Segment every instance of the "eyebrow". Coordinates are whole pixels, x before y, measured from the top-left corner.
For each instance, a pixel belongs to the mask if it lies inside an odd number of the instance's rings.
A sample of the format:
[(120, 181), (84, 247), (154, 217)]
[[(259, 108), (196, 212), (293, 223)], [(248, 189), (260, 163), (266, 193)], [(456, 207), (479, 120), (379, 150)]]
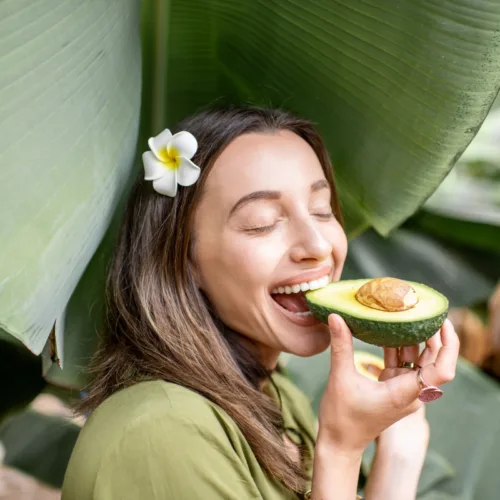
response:
[(281, 197), (281, 193), (278, 191), (256, 191), (251, 193), (240, 198), (236, 204), (232, 208), (229, 214), (229, 218), (237, 211), (248, 204), (258, 200), (279, 200)]
[(311, 192), (314, 192), (312, 193), (319, 191), (323, 189), (330, 189), (330, 186), (327, 180), (323, 179), (320, 179), (312, 184), (311, 187)]
[[(277, 191), (267, 190), (261, 191), (256, 191), (244, 196), (238, 200), (229, 213), (229, 218), (237, 211), (252, 202), (259, 200), (269, 200), (273, 201), (281, 199), (281, 192)], [(330, 189), (329, 183), (325, 179), (321, 179), (314, 182), (311, 186), (311, 192), (313, 193), (319, 191), (323, 189)]]

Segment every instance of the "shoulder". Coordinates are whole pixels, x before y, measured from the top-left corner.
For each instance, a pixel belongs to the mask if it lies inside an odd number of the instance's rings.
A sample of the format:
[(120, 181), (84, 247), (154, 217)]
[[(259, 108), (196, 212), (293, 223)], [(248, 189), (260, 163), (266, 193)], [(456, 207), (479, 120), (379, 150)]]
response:
[(115, 393), (105, 401), (91, 414), (82, 431), (82, 438), (85, 439), (86, 434), (93, 435), (98, 434), (105, 437), (104, 442), (111, 444), (113, 440), (121, 439), (124, 432), (133, 433), (135, 429), (141, 429), (141, 435), (148, 431), (154, 432), (160, 422), (162, 428), (168, 427), (173, 433), (183, 427), (196, 428), (205, 432), (218, 433), (221, 429), (221, 421), (229, 425), (231, 420), (223, 410), (206, 398), (195, 392), (182, 386), (157, 380), (139, 383)]
[[(254, 498), (255, 486), (248, 467), (249, 447), (235, 423), (222, 409), (197, 393), (181, 386), (160, 381), (140, 383), (117, 393), (106, 400), (90, 417), (83, 428), (73, 452), (66, 472), (62, 499), (85, 500), (144, 498), (160, 499), (169, 498), (203, 498), (218, 498), (217, 490), (221, 484), (235, 491), (235, 498)], [(213, 496), (206, 497), (205, 491), (213, 491)], [(220, 483), (227, 477), (227, 482)]]

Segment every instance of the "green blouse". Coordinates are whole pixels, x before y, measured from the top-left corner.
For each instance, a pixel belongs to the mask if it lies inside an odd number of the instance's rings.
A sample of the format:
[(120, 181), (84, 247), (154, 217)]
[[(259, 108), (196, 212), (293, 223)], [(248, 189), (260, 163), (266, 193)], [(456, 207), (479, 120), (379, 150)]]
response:
[[(236, 424), (221, 408), (195, 392), (177, 385), (160, 381), (152, 381), (141, 383), (115, 393), (95, 410), (83, 427), (70, 460), (63, 485), (62, 500), (165, 500), (169, 499), (208, 500), (290, 500), (298, 497), (266, 475)], [(301, 438), (312, 458), (316, 433), (316, 421), (308, 398), (284, 375), (275, 372), (272, 377), (279, 391), (284, 422), (288, 437), (294, 442)]]

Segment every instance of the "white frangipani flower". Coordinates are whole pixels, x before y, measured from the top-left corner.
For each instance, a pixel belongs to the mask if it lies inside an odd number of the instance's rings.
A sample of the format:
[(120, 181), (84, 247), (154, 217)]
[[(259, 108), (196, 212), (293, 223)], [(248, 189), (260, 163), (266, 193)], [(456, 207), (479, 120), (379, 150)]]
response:
[(149, 139), (148, 144), (151, 150), (146, 152), (142, 155), (145, 172), (144, 180), (153, 181), (153, 188), (160, 194), (173, 197), (177, 194), (177, 184), (184, 186), (191, 186), (196, 182), (200, 174), (200, 168), (191, 161), (191, 159), (197, 151), (198, 144), (195, 138), (191, 133), (184, 131), (172, 135), (170, 130), (166, 129), (157, 136)]

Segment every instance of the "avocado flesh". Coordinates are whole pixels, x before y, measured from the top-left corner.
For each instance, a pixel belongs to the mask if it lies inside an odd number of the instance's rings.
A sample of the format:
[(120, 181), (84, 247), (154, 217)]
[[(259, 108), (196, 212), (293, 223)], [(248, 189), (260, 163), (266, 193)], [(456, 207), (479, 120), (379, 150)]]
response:
[(309, 308), (313, 315), (324, 323), (328, 323), (328, 316), (333, 313), (340, 315), (345, 321), (354, 336), (367, 343), (379, 346), (390, 347), (399, 347), (418, 344), (425, 341), (436, 333), (442, 325), (447, 316), (449, 304), (445, 296), (427, 286), (413, 282), (408, 282), (415, 290), (419, 299), (418, 303), (410, 309), (404, 311), (394, 312), (383, 311), (371, 308), (359, 303), (355, 297), (356, 292), (370, 279), (348, 280), (332, 283), (323, 288), (304, 293)]
[(380, 357), (368, 352), (364, 351), (354, 350), (354, 362), (355, 366), (359, 373), (373, 380), (378, 380), (381, 372), (384, 370), (384, 360)]

